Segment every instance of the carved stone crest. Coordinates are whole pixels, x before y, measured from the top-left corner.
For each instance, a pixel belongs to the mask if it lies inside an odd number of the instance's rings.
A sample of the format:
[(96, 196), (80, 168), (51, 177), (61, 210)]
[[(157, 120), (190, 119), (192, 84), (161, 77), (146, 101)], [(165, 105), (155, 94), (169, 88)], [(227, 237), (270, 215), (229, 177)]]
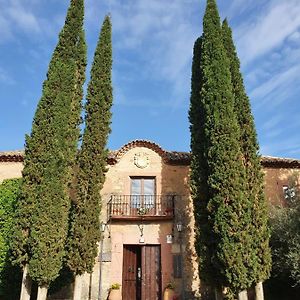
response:
[(147, 154), (145, 153), (138, 153), (134, 155), (134, 164), (139, 168), (143, 169), (147, 167), (148, 165), (149, 167), (149, 158)]

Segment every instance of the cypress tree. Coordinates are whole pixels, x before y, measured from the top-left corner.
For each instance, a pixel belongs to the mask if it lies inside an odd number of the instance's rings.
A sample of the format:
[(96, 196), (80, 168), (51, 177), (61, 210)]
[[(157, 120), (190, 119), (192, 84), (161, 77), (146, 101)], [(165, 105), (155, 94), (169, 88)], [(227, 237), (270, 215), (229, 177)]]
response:
[[(38, 299), (46, 299), (48, 285), (57, 277), (62, 266), (62, 261), (65, 254), (64, 250), (68, 227), (68, 217), (70, 204), (69, 197), (69, 187), (72, 175), (78, 144), (82, 94), (82, 87), (85, 76), (85, 46), (83, 30), (84, 4), (83, 0), (71, 0), (64, 27), (60, 33), (58, 43), (54, 51), (49, 67), (46, 80), (43, 85), (43, 92), (34, 117), (31, 135), (26, 138), (22, 193), (22, 201), (23, 207), (19, 206), (19, 215), (24, 217), (18, 220), (17, 226), (20, 230), (18, 237), (23, 234), (25, 243), (19, 244), (21, 250), (18, 260), (26, 265), (29, 259), (29, 274), (39, 284), (39, 292)], [(18, 242), (14, 245), (18, 248)]]
[(190, 184), (192, 197), (194, 205), (194, 211), (196, 226), (196, 248), (200, 260), (199, 263), (199, 272), (202, 276), (201, 277), (207, 282), (211, 282), (214, 277), (215, 271), (214, 267), (211, 265), (210, 260), (209, 248), (210, 228), (208, 225), (208, 213), (206, 209), (208, 200), (207, 179), (208, 173), (207, 156), (205, 150), (206, 145), (205, 140), (204, 123), (205, 125), (205, 110), (202, 104), (200, 94), (202, 87), (201, 55), (202, 37), (199, 37), (195, 42), (194, 46), (192, 68), (191, 93), (189, 115), (191, 138), (191, 165)]
[(241, 134), (240, 137), (240, 144), (242, 152), (244, 165), (246, 173), (245, 181), (246, 185), (246, 195), (249, 199), (251, 207), (251, 223), (252, 227), (250, 233), (252, 237), (252, 243), (251, 247), (252, 255), (249, 267), (249, 278), (253, 279), (253, 283), (258, 283), (269, 278), (271, 267), (271, 253), (269, 245), (268, 213), (264, 193), (264, 187), (263, 176), (260, 162), (259, 149), (253, 116), (251, 110), (250, 102), (245, 90), (243, 79), (240, 69), (240, 63), (235, 46), (233, 41), (231, 28), (229, 26), (227, 20), (224, 20), (222, 28), (224, 45), (230, 62), (230, 68), (232, 80), (232, 84), (235, 101), (235, 111), (237, 116)]
[[(249, 202), (244, 194), (245, 190), (244, 183), (245, 173), (242, 161), (242, 155), (239, 142), (240, 138), (240, 131), (234, 108), (234, 99), (232, 87), (229, 61), (223, 43), (220, 19), (215, 0), (208, 0), (203, 23), (203, 31), (200, 60), (200, 94), (196, 91), (199, 96), (199, 112), (195, 111), (194, 117), (190, 118), (191, 122), (192, 148), (192, 189), (199, 195), (198, 200), (193, 191), (194, 202), (201, 201), (201, 197), (204, 203), (195, 205), (196, 220), (204, 216), (196, 225), (207, 222), (207, 229), (201, 230), (202, 238), (198, 238), (198, 253), (205, 252), (208, 256), (204, 260), (214, 276), (208, 276), (209, 284), (218, 287), (228, 287), (231, 292), (236, 293), (249, 286), (249, 280), (247, 274), (247, 258), (245, 254), (248, 250), (250, 241), (248, 231), (248, 227), (250, 216)], [(193, 169), (197, 163), (200, 169), (203, 165), (208, 192), (201, 196), (201, 186), (195, 190), (193, 184), (197, 175), (197, 168)], [(202, 134), (202, 146), (198, 146), (200, 138), (194, 132), (198, 126), (197, 131)], [(192, 100), (191, 111), (194, 106)], [(200, 159), (196, 162), (198, 154)], [(206, 157), (206, 163), (202, 163)]]
[(74, 187), (75, 193), (72, 203), (70, 231), (70, 235), (68, 243), (68, 265), (75, 275), (83, 275), (85, 272), (92, 273), (97, 253), (97, 243), (100, 239), (100, 226), (99, 219), (101, 207), (101, 199), (100, 192), (104, 183), (106, 167), (107, 152), (106, 147), (108, 137), (110, 130), (112, 98), (112, 56), (111, 23), (110, 19), (107, 15), (103, 23), (91, 71), (91, 77), (88, 87), (86, 107), (85, 126), (81, 150), (78, 157), (78, 168)]

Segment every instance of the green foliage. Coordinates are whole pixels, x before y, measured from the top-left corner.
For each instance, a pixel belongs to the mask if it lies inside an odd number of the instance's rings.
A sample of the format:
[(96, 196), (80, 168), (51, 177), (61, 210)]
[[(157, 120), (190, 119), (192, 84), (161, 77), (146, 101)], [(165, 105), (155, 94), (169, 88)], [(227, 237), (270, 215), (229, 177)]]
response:
[(15, 267), (11, 265), (11, 258), (10, 247), (9, 243), (12, 238), (14, 234), (13, 226), (15, 207), (20, 195), (21, 179), (13, 179), (9, 180), (5, 180), (0, 186), (0, 298), (5, 300), (9, 300), (16, 299), (19, 293), (21, 280), (21, 273), (19, 267)]
[(205, 124), (205, 137), (207, 141), (208, 181), (207, 179), (209, 197), (206, 209), (209, 215), (208, 222), (211, 229), (211, 235), (208, 246), (211, 256), (211, 260), (218, 274), (215, 279), (216, 283), (236, 289), (247, 284), (247, 269), (244, 263), (244, 244), (247, 234), (246, 219), (250, 217), (245, 208), (244, 188), (242, 178), (244, 177), (239, 142), (239, 129), (234, 110), (234, 98), (232, 92), (229, 64), (223, 44), (221, 32), (220, 20), (215, 1), (208, 1), (203, 23), (203, 41), (202, 46), (203, 84), (200, 94), (206, 111)]
[(119, 290), (121, 286), (121, 284), (117, 283), (115, 283), (111, 285), (111, 290)]
[[(192, 76), (192, 87), (190, 112), (192, 161), (191, 166), (191, 188), (194, 205), (197, 230), (196, 248), (200, 258), (200, 276), (212, 286), (225, 286), (229, 288), (227, 298), (231, 297), (239, 291), (251, 286), (255, 278), (266, 278), (262, 273), (268, 273), (265, 263), (268, 259), (268, 234), (265, 215), (265, 204), (262, 187), (262, 181), (255, 130), (249, 102), (244, 89), (238, 61), (232, 40), (228, 44), (228, 36), (223, 40), (224, 31), (221, 27), (220, 19), (215, 0), (208, 0), (203, 23), (203, 36), (195, 43)], [(261, 272), (256, 270), (260, 264), (263, 265)], [(250, 174), (257, 177), (249, 182)], [(244, 104), (247, 111), (241, 111)], [(253, 238), (254, 233), (259, 236)], [(263, 247), (267, 249), (264, 253)]]
[(170, 289), (174, 290), (175, 289), (175, 285), (174, 282), (168, 282), (166, 286), (165, 285), (165, 289)]
[[(17, 180), (7, 180), (3, 182), (0, 186), (0, 275), (6, 263), (7, 254), (9, 249), (9, 241), (12, 234), (11, 230), (13, 222), (14, 211), (16, 203), (19, 197), (20, 189), (20, 180), (16, 179)], [(0, 276), (0, 285), (2, 281)]]
[(300, 198), (299, 189), (295, 181), (290, 184), (289, 188), (294, 190), (293, 202), (288, 202), (288, 206), (281, 208), (274, 208), (271, 215), (271, 221), (270, 219), (272, 233), (271, 236), (271, 243), (273, 262), (272, 277), (277, 277), (282, 280), (289, 282), (290, 286), (296, 285), (300, 288)]
[(100, 239), (100, 225), (99, 218), (101, 207), (101, 198), (100, 194), (105, 178), (107, 153), (106, 146), (107, 141), (110, 130), (112, 98), (112, 82), (111, 78), (112, 60), (111, 29), (110, 17), (106, 17), (102, 27), (98, 44), (95, 53), (94, 60), (91, 72), (91, 78), (88, 88), (86, 108), (85, 127), (83, 138), (82, 147), (78, 157), (78, 165), (74, 189), (75, 192), (72, 198), (71, 220), (68, 247), (68, 265), (75, 274), (82, 274), (86, 272), (92, 273), (97, 250), (97, 243)]
[[(28, 185), (27, 194), (22, 186), (21, 190), (23, 189), (23, 193), (21, 192), (20, 193), (18, 201), (16, 204), (15, 213), (15, 218), (13, 224), (14, 234), (10, 242), (10, 247), (12, 255), (12, 261), (14, 265), (18, 265), (22, 268), (28, 263), (29, 259), (29, 246), (28, 242), (29, 230), (31, 225), (31, 221), (33, 206), (32, 198), (27, 197), (29, 194), (29, 187)], [(23, 186), (25, 185), (24, 181), (30, 180), (29, 176), (26, 173), (29, 168), (29, 164), (27, 169), (26, 167), (23, 172)]]
[(210, 229), (208, 221), (208, 212), (206, 208), (208, 200), (207, 179), (208, 168), (206, 154), (205, 150), (206, 146), (205, 141), (205, 111), (200, 94), (202, 87), (201, 53), (202, 43), (202, 36), (196, 40), (194, 47), (192, 70), (191, 93), (189, 116), (191, 136), (191, 152), (192, 156), (191, 163), (191, 178), (190, 182), (191, 190), (194, 206), (194, 212), (196, 224), (196, 248), (200, 260), (199, 265), (201, 277), (208, 281), (212, 281), (215, 272), (211, 262), (208, 245), (208, 240), (205, 240), (209, 237)]
[(247, 259), (248, 278), (250, 282), (256, 283), (265, 280), (269, 277), (271, 268), (271, 252), (269, 244), (268, 212), (264, 192), (264, 184), (260, 161), (260, 157), (258, 153), (259, 147), (249, 99), (246, 93), (240, 68), (240, 64), (234, 44), (232, 36), (232, 32), (228, 24), (227, 20), (225, 20), (222, 27), (223, 41), (230, 63), (231, 78), (235, 103), (234, 106), (240, 129), (240, 146), (242, 151), (244, 168), (246, 172), (244, 180), (245, 184), (245, 194), (247, 198), (250, 209), (250, 218), (247, 226), (250, 236), (248, 239), (249, 244), (246, 249), (248, 252), (244, 253), (244, 258)]
[(17, 226), (18, 230), (17, 237), (13, 249), (17, 261), (23, 265), (29, 262), (29, 274), (40, 285), (47, 285), (57, 277), (62, 266), (65, 244), (68, 228), (68, 217), (70, 204), (69, 197), (69, 187), (76, 156), (79, 136), (79, 130), (82, 94), (82, 87), (85, 76), (85, 45), (83, 32), (84, 0), (77, 1), (71, 0), (64, 27), (59, 36), (59, 40), (50, 62), (46, 80), (43, 85), (43, 92), (33, 122), (31, 135), (26, 138), (25, 156), (24, 163), (22, 196), (17, 209), (18, 222)]

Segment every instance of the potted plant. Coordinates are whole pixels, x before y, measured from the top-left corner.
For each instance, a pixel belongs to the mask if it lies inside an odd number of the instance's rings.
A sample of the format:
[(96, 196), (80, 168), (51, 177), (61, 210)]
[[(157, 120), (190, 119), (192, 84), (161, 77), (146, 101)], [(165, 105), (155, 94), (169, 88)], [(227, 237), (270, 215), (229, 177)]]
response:
[(164, 294), (164, 300), (173, 300), (173, 299), (175, 295), (175, 290), (174, 292), (175, 287), (173, 282), (169, 282), (165, 287)]
[(141, 207), (139, 207), (137, 213), (138, 211), (138, 215), (142, 216), (146, 215), (149, 211), (150, 209), (149, 208)]
[(108, 300), (122, 300), (121, 292), (120, 287), (122, 286), (118, 283), (115, 283), (111, 285), (110, 291), (109, 295)]

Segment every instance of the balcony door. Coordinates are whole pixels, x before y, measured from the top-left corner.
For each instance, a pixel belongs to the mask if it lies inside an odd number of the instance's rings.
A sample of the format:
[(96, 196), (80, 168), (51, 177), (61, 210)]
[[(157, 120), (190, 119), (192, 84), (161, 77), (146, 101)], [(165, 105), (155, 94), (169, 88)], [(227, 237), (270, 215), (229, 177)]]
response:
[(156, 190), (155, 177), (131, 177), (131, 209), (137, 211), (138, 214), (143, 215), (151, 213), (153, 213), (153, 211), (152, 211), (155, 207), (155, 200)]

